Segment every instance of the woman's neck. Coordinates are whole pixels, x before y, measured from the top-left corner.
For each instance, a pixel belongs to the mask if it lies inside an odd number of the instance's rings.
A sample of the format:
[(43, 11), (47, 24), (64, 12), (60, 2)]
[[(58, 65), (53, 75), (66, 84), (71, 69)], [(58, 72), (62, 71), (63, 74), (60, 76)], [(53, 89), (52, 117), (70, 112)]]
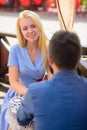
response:
[(32, 52), (33, 50), (37, 50), (38, 48), (38, 46), (36, 42), (34, 43), (28, 43), (27, 46), (28, 51)]
[(30, 58), (33, 64), (34, 63), (35, 63), (37, 57), (39, 52), (39, 48), (36, 43), (32, 44), (33, 43), (29, 44), (31, 43), (27, 44), (27, 50)]

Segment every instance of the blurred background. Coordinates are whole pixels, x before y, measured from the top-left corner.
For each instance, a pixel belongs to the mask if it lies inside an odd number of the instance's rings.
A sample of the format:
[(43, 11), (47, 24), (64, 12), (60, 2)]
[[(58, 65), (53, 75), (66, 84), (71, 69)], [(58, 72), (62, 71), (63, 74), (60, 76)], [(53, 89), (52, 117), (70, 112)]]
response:
[[(47, 33), (49, 39), (52, 36), (53, 32), (54, 32), (60, 28), (59, 25), (58, 15), (57, 13), (56, 0), (0, 0), (0, 32), (4, 32), (8, 33), (15, 34), (15, 27), (16, 19), (20, 11), (27, 9), (32, 10), (38, 13), (41, 17), (42, 22), (45, 29), (46, 34)], [(77, 32), (81, 39), (81, 42), (83, 46), (87, 46), (87, 0), (76, 0), (75, 11), (75, 16), (73, 30)], [(13, 44), (12, 40), (11, 43)], [(67, 3), (67, 0), (66, 1)]]
[[(16, 11), (18, 11), (26, 9), (29, 9), (41, 11), (45, 10), (43, 11), (48, 11), (54, 8), (56, 8), (56, 0), (0, 0), (0, 9), (6, 9)], [(76, 12), (79, 13), (84, 13), (84, 16), (87, 12), (87, 0), (76, 0)]]

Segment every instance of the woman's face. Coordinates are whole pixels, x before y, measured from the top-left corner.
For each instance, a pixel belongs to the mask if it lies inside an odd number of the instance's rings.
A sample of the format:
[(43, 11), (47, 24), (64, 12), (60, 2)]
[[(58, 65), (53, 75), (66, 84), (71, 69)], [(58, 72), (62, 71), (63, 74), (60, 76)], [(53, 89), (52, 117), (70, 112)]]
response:
[(39, 30), (38, 29), (31, 18), (24, 18), (20, 20), (20, 23), (19, 21), (21, 31), (25, 39), (29, 42), (35, 42), (38, 38), (40, 34)]

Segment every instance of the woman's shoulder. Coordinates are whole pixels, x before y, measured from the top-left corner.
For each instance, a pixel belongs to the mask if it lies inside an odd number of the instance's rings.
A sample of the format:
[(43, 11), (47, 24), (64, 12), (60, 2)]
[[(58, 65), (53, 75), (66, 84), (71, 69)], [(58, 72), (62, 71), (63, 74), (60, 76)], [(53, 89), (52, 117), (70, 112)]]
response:
[(13, 54), (18, 55), (23, 54), (21, 55), (25, 54), (25, 47), (21, 47), (19, 44), (15, 44), (11, 46), (10, 50), (10, 54)]
[(12, 45), (11, 48), (11, 49), (16, 48), (20, 48), (19, 44), (17, 43), (16, 43)]
[(18, 51), (23, 48), (24, 47), (22, 47), (17, 43), (13, 45), (12, 45), (10, 49), (12, 51)]

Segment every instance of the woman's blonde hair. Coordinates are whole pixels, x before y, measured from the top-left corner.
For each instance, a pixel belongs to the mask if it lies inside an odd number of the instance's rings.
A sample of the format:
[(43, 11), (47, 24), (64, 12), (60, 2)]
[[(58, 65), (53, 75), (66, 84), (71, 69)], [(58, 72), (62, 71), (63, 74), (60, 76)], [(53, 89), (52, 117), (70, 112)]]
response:
[(45, 65), (47, 68), (47, 63), (48, 65), (47, 60), (47, 48), (49, 40), (48, 39), (44, 32), (44, 31), (40, 18), (38, 14), (32, 11), (28, 10), (25, 10), (20, 13), (18, 18), (17, 19), (16, 28), (17, 34), (17, 38), (19, 43), (21, 47), (26, 47), (27, 43), (26, 39), (24, 37), (21, 32), (20, 25), (19, 23), (21, 19), (26, 18), (33, 18), (31, 19), (35, 22), (34, 23), (37, 27), (40, 32), (40, 35), (38, 39), (38, 44), (37, 44), (40, 49), (42, 52), (42, 57)]

